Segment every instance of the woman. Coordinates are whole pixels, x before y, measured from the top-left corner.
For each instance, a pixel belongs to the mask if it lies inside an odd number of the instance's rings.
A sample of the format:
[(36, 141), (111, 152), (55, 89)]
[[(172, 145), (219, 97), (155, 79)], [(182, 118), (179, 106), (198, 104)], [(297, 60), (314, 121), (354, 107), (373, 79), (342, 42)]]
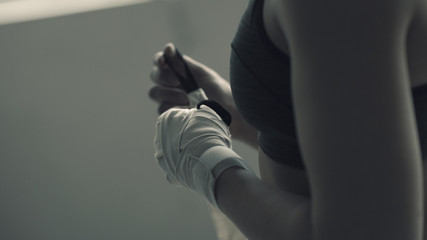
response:
[[(424, 177), (427, 146), (427, 51), (427, 1), (415, 0), (366, 1), (346, 0), (301, 1), (285, 0), (250, 0), (232, 44), (230, 75), (231, 86), (212, 70), (189, 57), (185, 59), (209, 98), (216, 100), (232, 114), (233, 120), (230, 130), (233, 136), (259, 149), (260, 180), (243, 168), (232, 167), (224, 171), (218, 178), (215, 185), (215, 195), (219, 207), (249, 239), (347, 239), (400, 239), (423, 240), (424, 222)], [(160, 103), (159, 112), (163, 112), (174, 106), (188, 104), (188, 100), (165, 62), (163, 55), (174, 57), (174, 47), (170, 44), (155, 56), (152, 78), (157, 85), (150, 90), (151, 98)]]

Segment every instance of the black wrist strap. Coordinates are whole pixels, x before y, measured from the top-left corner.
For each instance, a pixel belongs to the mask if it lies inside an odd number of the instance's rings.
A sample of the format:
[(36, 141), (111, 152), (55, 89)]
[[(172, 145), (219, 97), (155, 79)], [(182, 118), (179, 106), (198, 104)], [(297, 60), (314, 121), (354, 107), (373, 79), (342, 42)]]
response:
[(205, 105), (209, 107), (217, 113), (228, 126), (230, 126), (232, 121), (232, 118), (230, 113), (223, 107), (220, 104), (213, 100), (209, 99), (210, 100), (204, 100), (198, 103), (197, 105), (197, 109), (201, 109), (200, 108), (201, 105)]

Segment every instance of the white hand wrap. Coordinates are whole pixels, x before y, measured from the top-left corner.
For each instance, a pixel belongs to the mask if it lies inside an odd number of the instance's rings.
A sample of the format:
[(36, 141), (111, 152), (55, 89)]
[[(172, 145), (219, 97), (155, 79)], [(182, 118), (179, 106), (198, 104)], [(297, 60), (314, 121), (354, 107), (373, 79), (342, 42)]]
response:
[(198, 88), (198, 89), (191, 92), (187, 94), (187, 96), (189, 99), (189, 106), (192, 108), (196, 107), (196, 106), (200, 101), (208, 99), (203, 89), (202, 88)]
[(229, 127), (224, 123), (216, 112), (207, 106), (202, 105), (200, 109), (181, 109), (173, 108), (160, 115), (156, 125), (156, 132), (154, 145), (155, 149), (155, 157), (167, 176), (167, 180), (172, 184), (182, 185), (205, 196), (212, 205), (217, 206), (216, 198), (214, 194), (216, 181), (222, 172), (231, 167), (240, 167), (252, 172), (251, 168), (241, 157), (231, 150), (231, 135), (229, 131)]

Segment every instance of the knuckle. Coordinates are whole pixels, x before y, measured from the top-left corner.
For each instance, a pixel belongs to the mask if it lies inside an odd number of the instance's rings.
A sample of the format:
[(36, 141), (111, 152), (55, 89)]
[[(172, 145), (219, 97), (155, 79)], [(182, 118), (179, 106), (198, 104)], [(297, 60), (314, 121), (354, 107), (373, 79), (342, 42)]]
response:
[(158, 82), (166, 86), (171, 87), (177, 87), (178, 80), (176, 78), (171, 72), (166, 70), (161, 70), (163, 71), (159, 71), (157, 79)]
[(154, 55), (153, 60), (153, 64), (155, 65), (159, 64), (158, 63), (159, 58), (163, 55), (163, 51), (158, 51), (160, 52), (156, 52)]

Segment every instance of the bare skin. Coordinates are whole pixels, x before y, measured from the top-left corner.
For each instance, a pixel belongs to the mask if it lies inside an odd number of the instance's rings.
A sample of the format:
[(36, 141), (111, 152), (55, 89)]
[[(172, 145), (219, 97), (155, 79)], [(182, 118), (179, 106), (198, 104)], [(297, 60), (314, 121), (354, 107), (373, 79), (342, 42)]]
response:
[[(427, 42), (427, 1), (421, 2), (408, 34), (407, 38), (408, 40), (407, 45), (409, 68), (411, 74), (410, 83), (411, 87), (415, 87), (427, 84), (427, 71), (425, 63), (427, 63), (427, 45), (424, 44)], [(292, 168), (285, 165), (279, 164), (271, 159), (260, 150), (259, 153), (259, 164), (262, 179), (267, 182), (285, 191), (296, 193), (309, 197), (310, 195), (310, 189), (307, 172), (302, 170)], [(280, 29), (279, 21), (274, 13), (277, 1), (273, 0), (265, 0), (264, 7), (264, 26), (269, 37), (273, 44), (285, 54), (289, 55), (289, 46), (288, 41)], [(424, 176), (427, 176), (427, 159), (423, 159), (423, 170)], [(427, 192), (427, 177), (424, 177), (424, 192)], [(424, 205), (427, 206), (427, 198), (424, 196)], [(424, 217), (426, 220), (427, 214), (427, 209), (424, 210)], [(424, 221), (424, 229), (427, 230), (427, 221)], [(427, 240), (427, 234), (424, 234), (424, 240)]]
[[(256, 131), (246, 123), (236, 110), (231, 96), (231, 92), (227, 81), (222, 78), (212, 70), (190, 58), (186, 57), (191, 69), (203, 79), (199, 84), (204, 88), (209, 98), (215, 99), (227, 108), (233, 115), (235, 126), (240, 126), (231, 129), (233, 136), (237, 139), (245, 142), (255, 148), (257, 148), (256, 137)], [(261, 151), (259, 151), (259, 160), (261, 175), (263, 182), (284, 192), (291, 193), (309, 199), (311, 194), (307, 173), (308, 172), (287, 167), (272, 160)], [(427, 33), (426, 6), (423, 5), (419, 7), (408, 32), (407, 40), (408, 62), (408, 67), (411, 74), (410, 85), (414, 87), (427, 83), (427, 71), (423, 63), (427, 62), (427, 48), (424, 43), (427, 42)], [(188, 103), (185, 100), (185, 93), (181, 90), (177, 81), (171, 74), (167, 74), (167, 67), (160, 56), (164, 53), (173, 55), (173, 45), (167, 45), (164, 51), (159, 52), (155, 57), (152, 79), (157, 85), (150, 90), (150, 97), (160, 104), (159, 113), (175, 105), (184, 105)], [(289, 53), (289, 46), (280, 26), (280, 21), (275, 13), (278, 1), (274, 0), (266, 0), (264, 10), (264, 21), (267, 33), (274, 44), (285, 53)], [(243, 173), (237, 173), (236, 172), (226, 174), (232, 176), (239, 175), (246, 175)], [(250, 179), (242, 182), (253, 182), (253, 185), (262, 184)], [(427, 173), (427, 168), (425, 164), (422, 166), (424, 175)], [(427, 185), (426, 178), (424, 178), (424, 193)], [(298, 235), (302, 239), (308, 239), (308, 236)], [(227, 189), (223, 189), (223, 195), (227, 195)], [(424, 206), (427, 200), (424, 197)], [(226, 176), (222, 181), (226, 182)], [(243, 180), (247, 176), (242, 176)], [(233, 188), (228, 191), (233, 192)], [(423, 239), (427, 239), (426, 235)]]
[[(233, 139), (239, 140), (244, 142), (255, 148), (259, 147), (258, 146), (256, 137), (257, 131), (245, 121), (236, 108), (233, 100), (229, 83), (212, 69), (188, 56), (184, 55), (186, 61), (200, 87), (204, 90), (208, 98), (215, 100), (227, 109), (232, 116), (232, 123), (230, 129)], [(158, 113), (160, 114), (174, 106), (187, 106), (189, 102), (186, 93), (180, 85), (179, 81), (165, 62), (163, 54), (166, 54), (170, 59), (175, 60), (175, 47), (172, 43), (168, 43), (162, 51), (157, 52), (154, 56), (153, 63), (154, 65), (150, 75), (151, 79), (155, 84), (149, 91), (148, 96), (154, 101), (159, 104)]]

